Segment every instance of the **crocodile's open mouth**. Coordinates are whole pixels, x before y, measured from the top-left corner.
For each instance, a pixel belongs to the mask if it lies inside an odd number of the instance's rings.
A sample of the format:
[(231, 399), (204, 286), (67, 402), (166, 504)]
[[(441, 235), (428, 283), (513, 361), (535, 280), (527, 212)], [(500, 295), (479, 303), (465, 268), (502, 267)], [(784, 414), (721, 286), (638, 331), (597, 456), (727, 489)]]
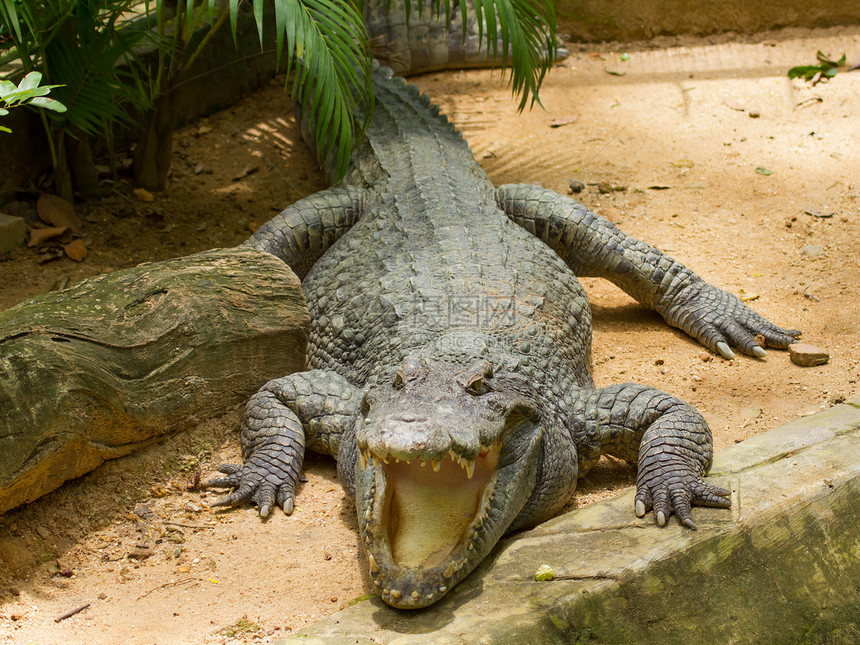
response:
[(401, 567), (429, 569), (442, 564), (463, 540), (469, 528), (483, 510), (482, 498), (498, 461), (499, 447), (483, 450), (478, 458), (470, 462), (458, 458), (451, 453), (443, 459), (430, 465), (416, 460), (409, 462), (395, 460), (384, 465), (387, 485), (382, 515), (394, 563)]
[(469, 461), (450, 452), (444, 458), (423, 463), (419, 460), (402, 461), (389, 456), (383, 459), (371, 454), (367, 461), (372, 463), (374, 490), (364, 514), (363, 530), (371, 575), (384, 600), (396, 607), (415, 608), (432, 604), (471, 570), (484, 554), (476, 539), (485, 523), (489, 521), (489, 506), (498, 478), (497, 465), (501, 451), (499, 445), (481, 449), (478, 458)]

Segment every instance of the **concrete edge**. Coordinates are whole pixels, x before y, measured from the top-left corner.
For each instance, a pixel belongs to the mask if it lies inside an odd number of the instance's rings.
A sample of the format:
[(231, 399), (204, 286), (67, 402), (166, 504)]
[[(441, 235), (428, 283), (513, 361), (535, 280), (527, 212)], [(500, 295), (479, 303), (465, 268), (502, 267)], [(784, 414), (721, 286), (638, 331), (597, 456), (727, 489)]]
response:
[[(860, 510), (860, 396), (845, 403), (779, 427), (717, 453), (711, 477), (733, 491), (733, 510), (695, 508), (699, 532), (688, 531), (674, 522), (660, 530), (649, 516), (640, 521), (632, 512), (633, 489), (628, 489), (613, 498), (578, 509), (503, 541), (485, 563), (441, 602), (421, 612), (391, 610), (377, 598), (368, 599), (309, 626), (279, 644), (297, 641), (319, 645), (402, 643), (466, 644), (477, 643), (639, 642), (644, 643), (749, 642), (860, 643), (860, 536), (856, 519)], [(533, 575), (540, 564), (550, 564), (556, 576), (552, 582), (536, 582)]]

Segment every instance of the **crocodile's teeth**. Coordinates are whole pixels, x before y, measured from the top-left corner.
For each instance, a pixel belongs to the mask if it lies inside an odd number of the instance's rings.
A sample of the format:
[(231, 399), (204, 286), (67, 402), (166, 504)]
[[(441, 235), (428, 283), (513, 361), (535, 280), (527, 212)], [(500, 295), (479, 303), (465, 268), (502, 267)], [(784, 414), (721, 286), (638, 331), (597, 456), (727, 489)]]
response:
[(369, 566), (371, 572), (375, 573), (379, 571), (379, 567), (374, 558), (373, 555), (369, 554), (368, 556)]
[(471, 460), (467, 460), (465, 466), (468, 478), (471, 479), (473, 476), (475, 468), (475, 461)]
[(371, 454), (372, 463), (374, 467), (378, 467), (380, 462), (380, 460), (377, 455), (373, 454)]
[(366, 452), (360, 450), (359, 453), (359, 457), (362, 470), (366, 470), (367, 468), (368, 457), (366, 453)]
[(435, 459), (431, 461), (432, 468), (434, 472), (439, 472), (441, 463), (441, 460)]

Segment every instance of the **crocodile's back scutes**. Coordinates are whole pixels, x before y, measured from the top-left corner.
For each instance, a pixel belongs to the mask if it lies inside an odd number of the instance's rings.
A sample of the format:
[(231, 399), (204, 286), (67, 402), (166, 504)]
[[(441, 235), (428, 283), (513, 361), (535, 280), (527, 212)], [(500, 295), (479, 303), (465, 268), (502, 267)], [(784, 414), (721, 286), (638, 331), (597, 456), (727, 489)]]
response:
[(496, 206), (493, 187), (458, 133), (401, 79), (376, 79), (377, 110), (363, 151), (356, 155), (350, 181), (361, 184), (363, 175), (374, 173), (375, 205), (325, 254), (303, 281), (312, 319), (307, 366), (333, 369), (358, 386), (383, 375), (413, 351), (450, 331), (487, 331), (521, 361), (517, 368), (554, 388), (591, 385), (587, 364), (590, 347), (590, 313), (584, 292), (568, 266), (542, 242), (509, 220)]

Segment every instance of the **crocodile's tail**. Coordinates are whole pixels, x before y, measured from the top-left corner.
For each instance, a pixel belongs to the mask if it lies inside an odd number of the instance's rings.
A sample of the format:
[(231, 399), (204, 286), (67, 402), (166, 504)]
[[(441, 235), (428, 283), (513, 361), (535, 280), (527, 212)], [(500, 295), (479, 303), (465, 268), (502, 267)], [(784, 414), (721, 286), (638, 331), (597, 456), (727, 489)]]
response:
[(472, 3), (467, 1), (463, 4), (467, 17), (465, 31), (461, 15), (461, 2), (454, 2), (447, 17), (444, 12), (436, 12), (429, 0), (418, 0), (411, 3), (411, 13), (407, 16), (405, 3), (382, 0), (367, 0), (364, 7), (364, 18), (374, 57), (387, 66), (391, 67), (396, 74), (408, 75), (443, 69), (490, 66), (492, 57), (485, 38), (479, 42), (479, 25)]
[(352, 185), (363, 186), (380, 185), (389, 173), (384, 169), (406, 167), (400, 157), (419, 144), (415, 139), (429, 137), (444, 143), (443, 149), (449, 154), (458, 155), (464, 167), (474, 166), (471, 148), (460, 132), (427, 94), (422, 94), (417, 86), (406, 82), (404, 78), (393, 75), (392, 69), (373, 62), (372, 79), (376, 101), (375, 112), (364, 137), (355, 148), (344, 182)]
[[(412, 0), (408, 17), (404, 3), (387, 0), (365, 0), (363, 17), (371, 45), (372, 56), (399, 75), (410, 75), (446, 69), (458, 69), (482, 67), (491, 67), (500, 62), (503, 44), (501, 30), (497, 28), (496, 48), (489, 48), (487, 25), (479, 22), (472, 0), (456, 0), (452, 2), (449, 13), (436, 12), (432, 0)], [(562, 60), (570, 54), (566, 49), (558, 48), (554, 60)], [(463, 12), (466, 17), (465, 28), (462, 17)], [(498, 53), (494, 60), (493, 49)]]
[[(422, 94), (417, 86), (407, 83), (405, 79), (395, 75), (392, 69), (381, 65), (374, 59), (371, 74), (376, 102), (375, 112), (364, 137), (358, 142), (352, 156), (349, 167), (342, 183), (360, 186), (370, 186), (379, 185), (385, 173), (379, 155), (380, 150), (395, 150), (407, 145), (405, 141), (387, 141), (400, 133), (410, 131), (408, 121), (421, 121), (421, 126), (412, 130), (431, 132), (462, 149), (464, 154), (472, 156), (471, 149), (460, 133), (427, 94)], [(335, 183), (336, 173), (334, 154), (323, 160), (315, 147), (313, 135), (315, 124), (312, 114), (302, 114), (297, 104), (296, 114), (304, 141), (316, 155), (330, 183)]]

